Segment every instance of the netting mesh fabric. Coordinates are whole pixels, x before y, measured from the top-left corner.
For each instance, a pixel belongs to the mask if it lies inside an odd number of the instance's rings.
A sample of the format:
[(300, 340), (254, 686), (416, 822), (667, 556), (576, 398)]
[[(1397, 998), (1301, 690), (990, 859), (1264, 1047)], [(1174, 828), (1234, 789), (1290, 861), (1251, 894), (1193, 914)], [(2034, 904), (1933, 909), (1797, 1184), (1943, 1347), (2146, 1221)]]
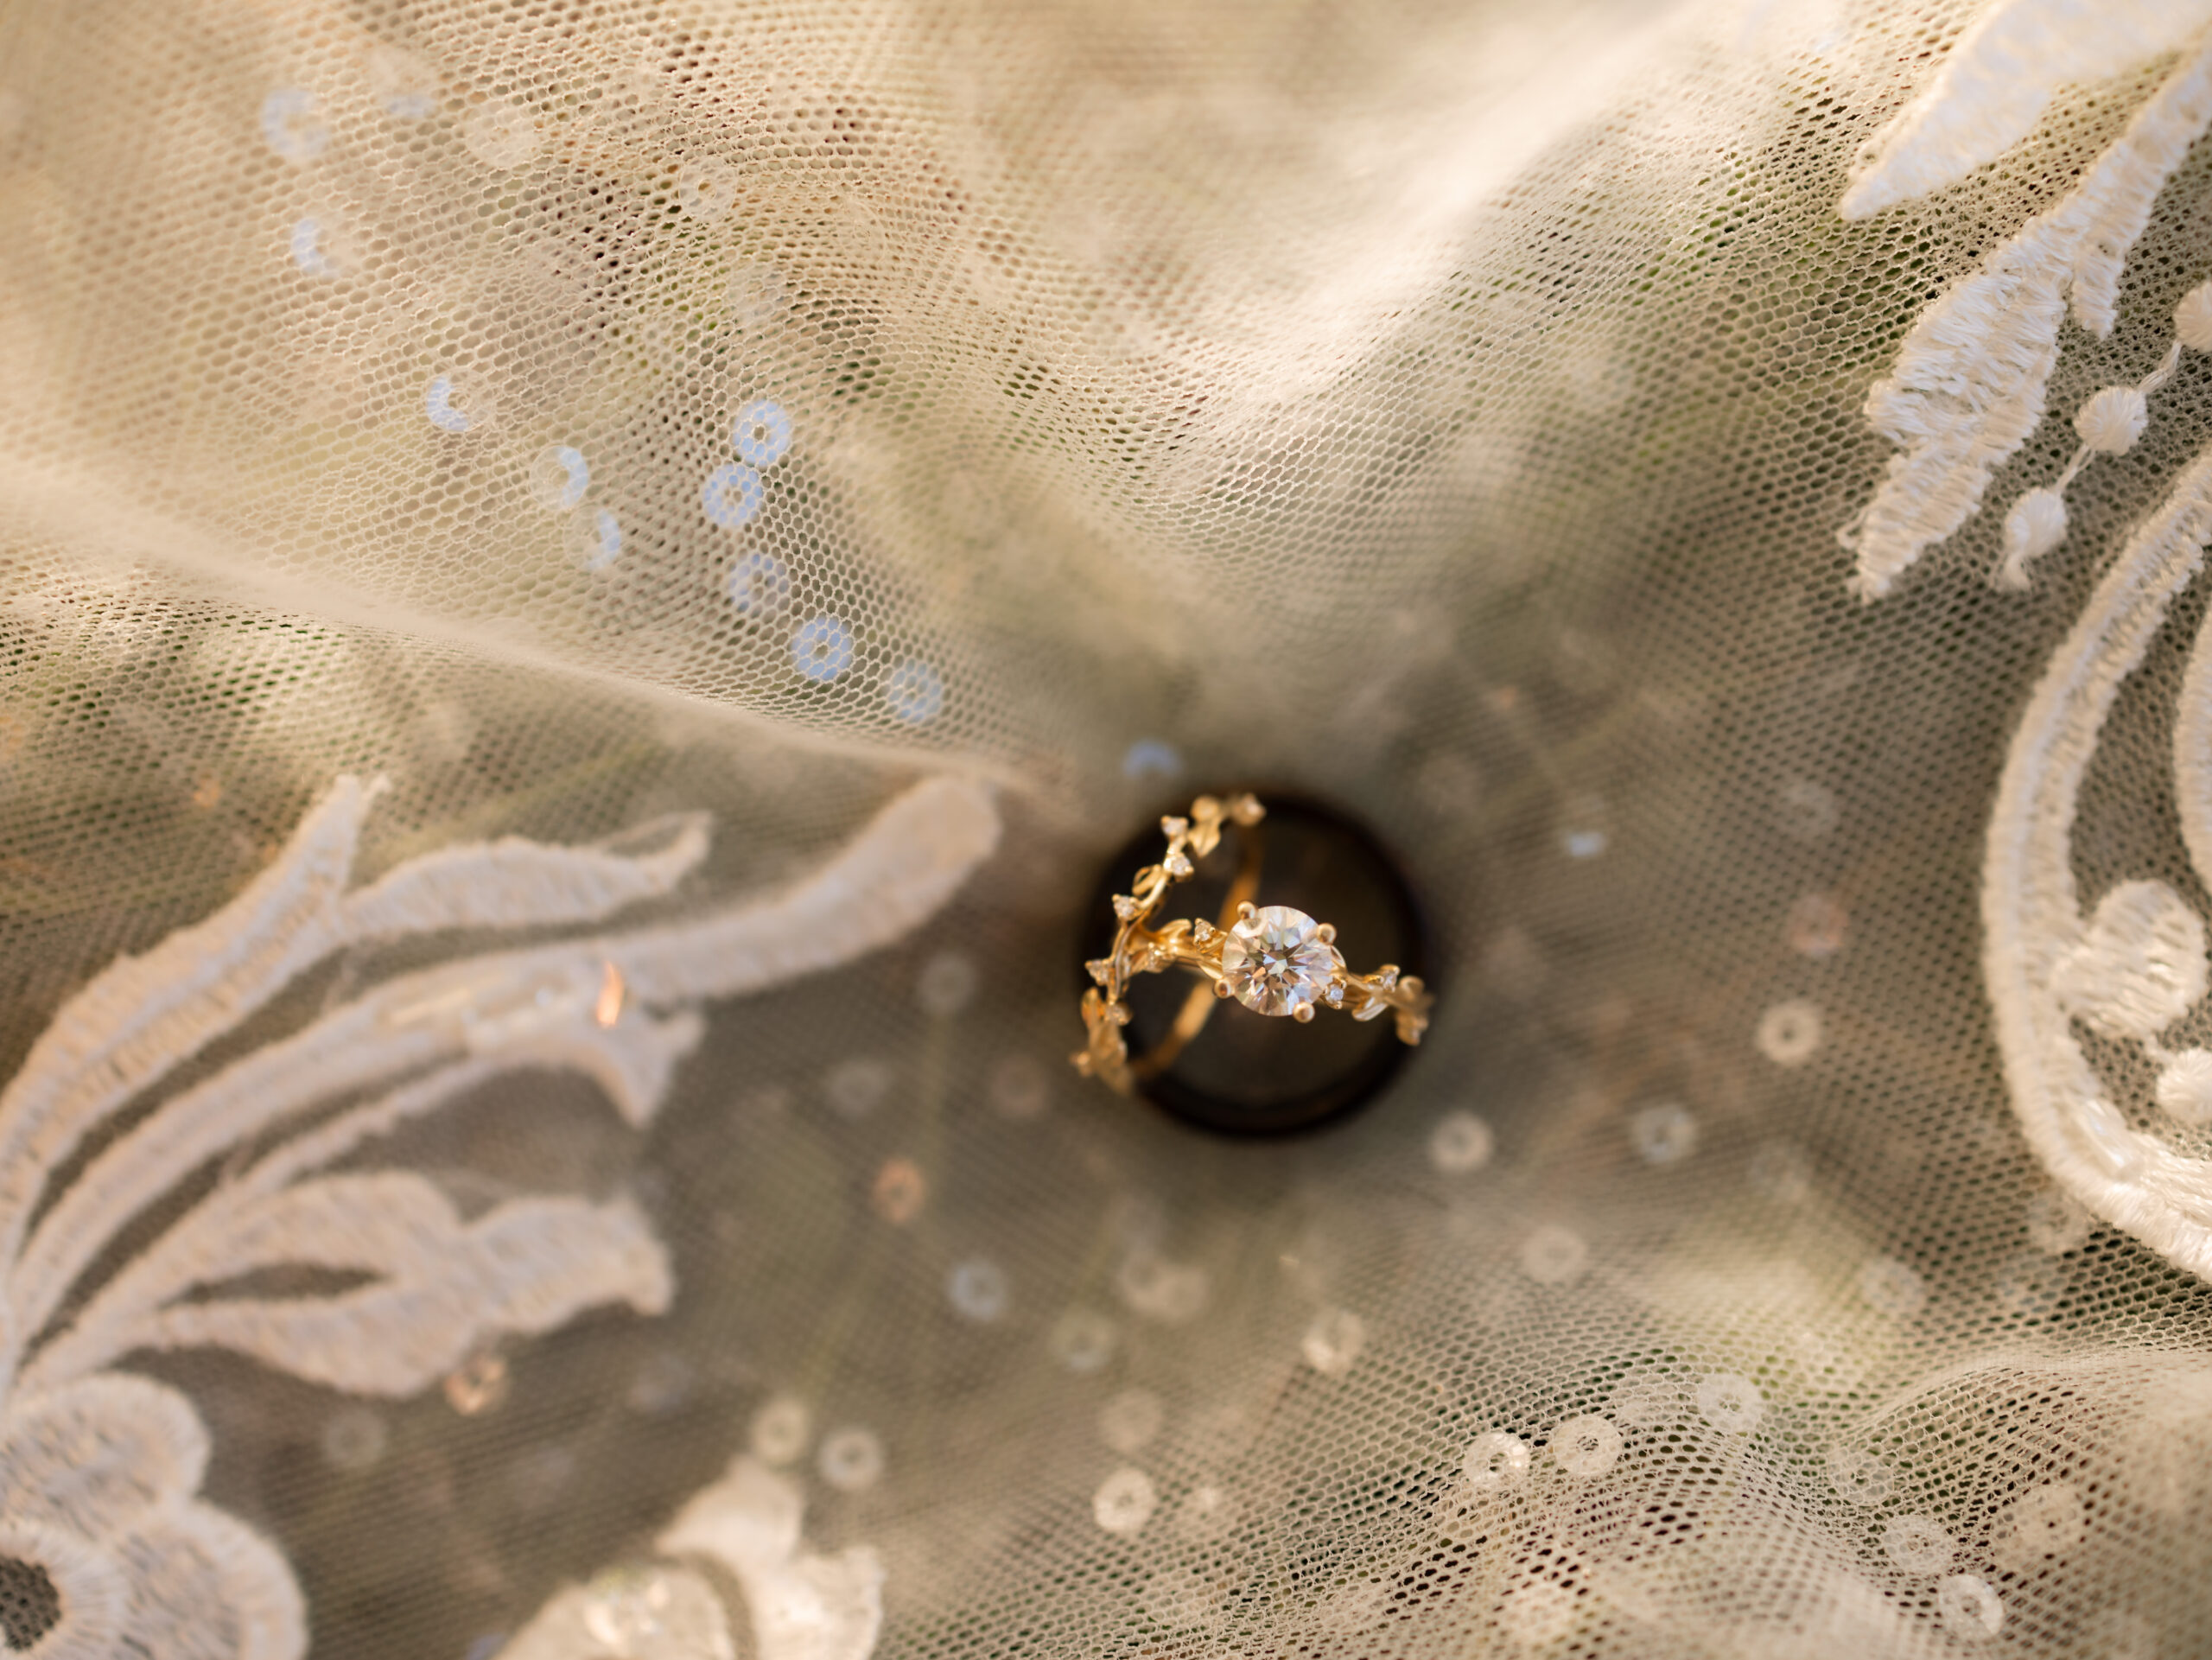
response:
[[(2212, 149), (2204, 7), (2172, 3), (1179, 7), (12, 1), (0, 6), (0, 1638), (35, 1654), (974, 1660), (1016, 1655), (2180, 1656), (2212, 1628), (2212, 1166), (2205, 933), (2212, 752), (2196, 568), (2212, 530)], [(1435, 1023), (1382, 1100), (1319, 1137), (1265, 1145), (1204, 1138), (1073, 1073), (1082, 914), (1106, 853), (1201, 788), (1261, 779), (1343, 805), (1382, 831), (1427, 908)]]

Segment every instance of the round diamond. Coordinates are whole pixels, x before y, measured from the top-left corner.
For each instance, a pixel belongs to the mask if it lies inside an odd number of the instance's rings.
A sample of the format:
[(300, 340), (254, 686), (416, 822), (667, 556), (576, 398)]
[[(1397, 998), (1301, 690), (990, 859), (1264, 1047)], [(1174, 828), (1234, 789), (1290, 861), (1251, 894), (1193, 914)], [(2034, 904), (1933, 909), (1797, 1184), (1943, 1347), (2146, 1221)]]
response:
[(1224, 983), (1241, 1003), (1264, 1015), (1287, 1015), (1319, 997), (1343, 966), (1341, 957), (1331, 944), (1318, 937), (1316, 919), (1299, 911), (1281, 906), (1260, 908), (1230, 928), (1223, 949)]

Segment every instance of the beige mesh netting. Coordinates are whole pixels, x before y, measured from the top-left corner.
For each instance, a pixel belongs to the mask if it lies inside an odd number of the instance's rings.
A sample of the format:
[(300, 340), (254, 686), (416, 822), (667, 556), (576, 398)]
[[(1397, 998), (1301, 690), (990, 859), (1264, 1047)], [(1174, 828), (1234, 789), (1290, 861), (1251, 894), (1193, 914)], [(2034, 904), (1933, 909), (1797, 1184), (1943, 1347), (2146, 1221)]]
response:
[[(2197, 570), (2212, 528), (2212, 9), (2196, 0), (1027, 6), (535, 0), (0, 0), (0, 1640), (36, 1656), (852, 1660), (1103, 1656), (2187, 1656), (2212, 1631), (2212, 659)], [(1435, 1021), (1389, 1092), (1341, 1126), (1287, 1142), (1208, 1138), (1072, 1071), (1087, 905), (1108, 852), (1199, 790), (1262, 780), (1377, 826), (1427, 906)]]

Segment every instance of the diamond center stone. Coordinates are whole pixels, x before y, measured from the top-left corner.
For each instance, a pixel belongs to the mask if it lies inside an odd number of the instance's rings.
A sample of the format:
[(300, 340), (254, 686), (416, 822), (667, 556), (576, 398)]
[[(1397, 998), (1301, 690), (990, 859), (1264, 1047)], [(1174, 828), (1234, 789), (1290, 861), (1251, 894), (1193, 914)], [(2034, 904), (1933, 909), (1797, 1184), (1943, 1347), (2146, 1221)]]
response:
[(1224, 941), (1222, 961), (1224, 983), (1239, 1002), (1259, 1014), (1287, 1016), (1320, 997), (1342, 966), (1342, 957), (1332, 944), (1317, 936), (1317, 920), (1300, 911), (1281, 906), (1262, 907), (1230, 927)]

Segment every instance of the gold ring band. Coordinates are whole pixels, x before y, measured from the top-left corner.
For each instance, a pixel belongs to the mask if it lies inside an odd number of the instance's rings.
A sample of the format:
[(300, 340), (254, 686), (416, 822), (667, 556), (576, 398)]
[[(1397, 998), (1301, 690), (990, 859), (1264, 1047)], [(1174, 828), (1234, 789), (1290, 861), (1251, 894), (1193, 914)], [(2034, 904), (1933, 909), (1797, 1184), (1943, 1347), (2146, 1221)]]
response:
[(1247, 792), (1224, 802), (1207, 795), (1196, 799), (1187, 817), (1170, 816), (1160, 821), (1168, 845), (1161, 862), (1139, 870), (1129, 894), (1113, 896), (1118, 927), (1110, 954), (1085, 964), (1096, 986), (1085, 992), (1081, 1007), (1089, 1043), (1071, 1058), (1078, 1071), (1129, 1094), (1135, 1082), (1122, 1030), (1131, 1016), (1124, 997), (1128, 983), (1139, 974), (1185, 967), (1208, 979), (1217, 999), (1231, 997), (1261, 1014), (1310, 1021), (1319, 1007), (1345, 1011), (1362, 1022), (1394, 1014), (1397, 1037), (1407, 1045), (1419, 1044), (1433, 1000), (1418, 976), (1405, 976), (1391, 964), (1368, 976), (1350, 972), (1336, 948), (1334, 927), (1290, 907), (1237, 901), (1234, 921), (1219, 927), (1201, 919), (1180, 919), (1151, 926), (1171, 887), (1195, 874), (1196, 862), (1216, 849), (1226, 823), (1253, 827), (1265, 816), (1261, 802)]

